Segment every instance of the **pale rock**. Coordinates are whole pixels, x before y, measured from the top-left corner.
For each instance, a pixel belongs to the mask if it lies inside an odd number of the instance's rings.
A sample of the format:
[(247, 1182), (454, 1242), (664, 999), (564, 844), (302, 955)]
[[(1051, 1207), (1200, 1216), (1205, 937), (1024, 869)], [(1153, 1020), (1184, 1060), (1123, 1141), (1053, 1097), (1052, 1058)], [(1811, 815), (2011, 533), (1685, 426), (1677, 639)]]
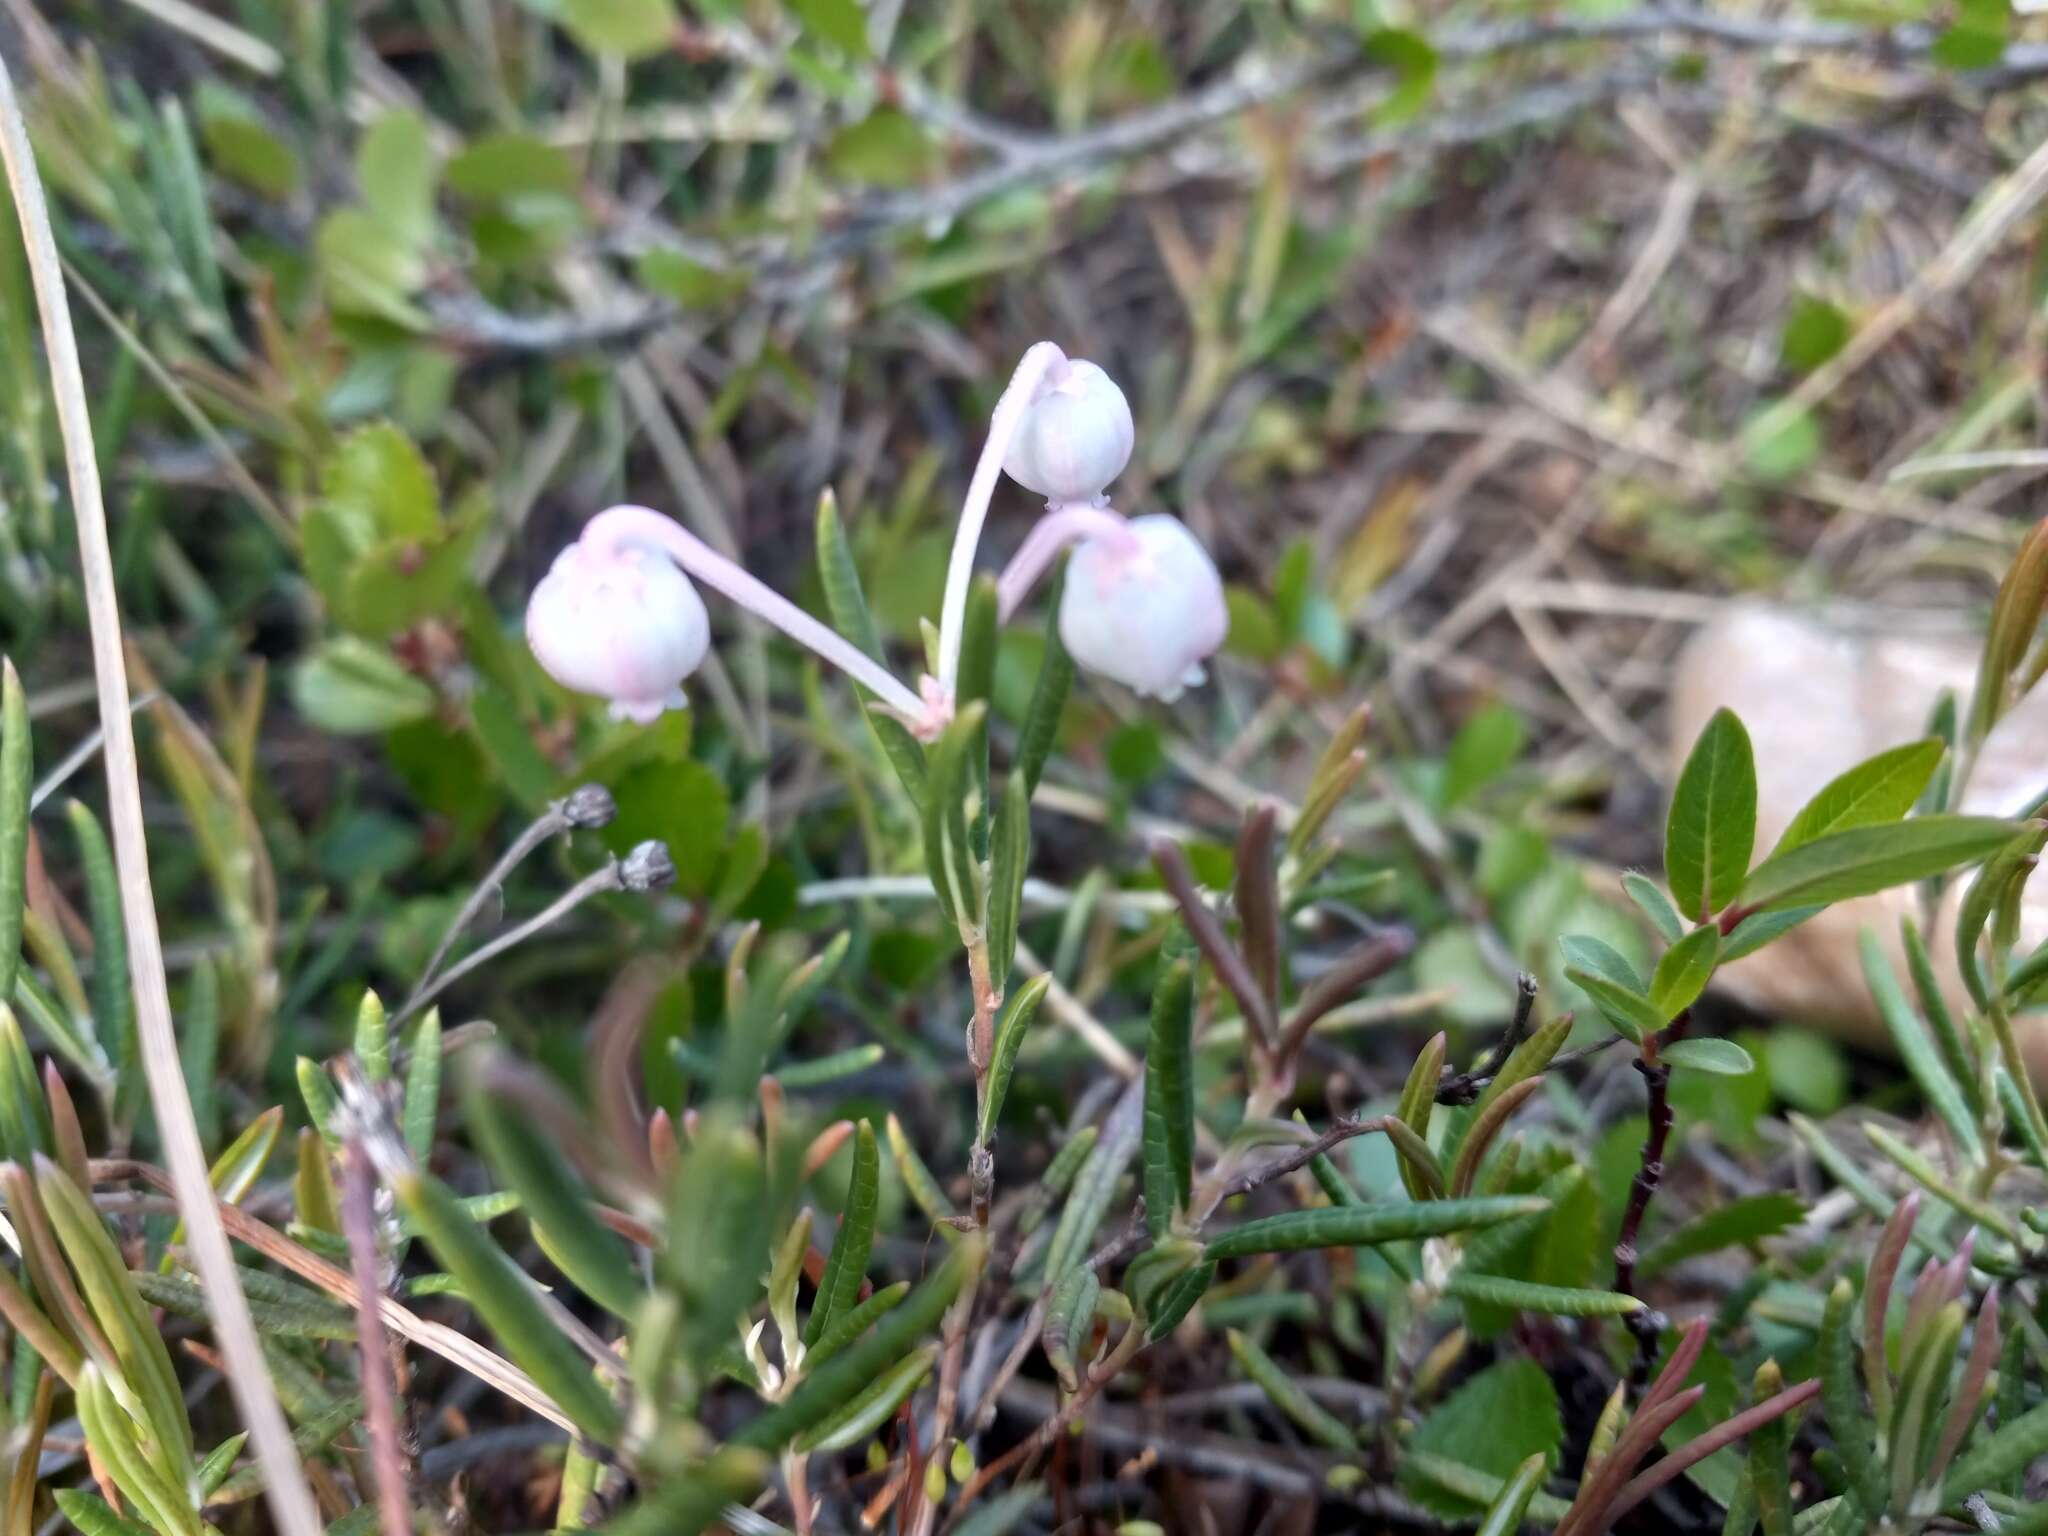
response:
[[(1765, 856), (1806, 801), (1839, 773), (1871, 755), (1922, 737), (1941, 690), (1950, 688), (1967, 710), (1979, 648), (1974, 637), (1834, 622), (1763, 604), (1737, 604), (1694, 636), (1676, 662), (1669, 701), (1669, 777), (1673, 782), (1695, 739), (1717, 708), (1729, 707), (1742, 719), (1754, 744), (1758, 778), (1757, 859)], [(1835, 906), (1718, 975), (1718, 987), (1758, 1012), (1826, 1029), (1861, 1046), (1889, 1050), (1890, 1042), (1862, 974), (1857, 937), (1866, 925), (1877, 934), (1910, 996), (1900, 919), (1918, 915), (1917, 892), (1908, 887)], [(2048, 687), (2019, 704), (1993, 731), (1973, 772), (1961, 809), (1980, 814), (2016, 815), (2048, 787)], [(1969, 1007), (1953, 958), (1953, 926), (1963, 882), (1954, 882), (1927, 938), (1951, 1007), (1960, 1017)], [(2019, 1019), (2016, 1030), (2036, 1083), (2048, 1086), (2048, 1014)], [(2029, 885), (2022, 915), (2022, 951), (2048, 937), (2048, 875)]]

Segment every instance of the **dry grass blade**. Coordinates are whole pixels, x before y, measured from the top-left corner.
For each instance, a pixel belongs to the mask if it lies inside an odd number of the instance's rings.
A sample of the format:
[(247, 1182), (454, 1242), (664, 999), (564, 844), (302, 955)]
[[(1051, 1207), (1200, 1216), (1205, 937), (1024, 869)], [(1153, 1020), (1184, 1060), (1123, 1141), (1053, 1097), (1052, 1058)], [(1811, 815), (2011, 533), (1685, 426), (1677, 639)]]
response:
[[(389, 1296), (380, 1296), (378, 1310), (383, 1323), (392, 1331), (453, 1364), (550, 1422), (574, 1433), (576, 1427), (530, 1378), (499, 1356), (453, 1328), (422, 1319)], [(358, 1305), (360, 1292), (348, 1272), (322, 1258), (236, 1207), (216, 1203), (217, 1217), (234, 1239), (350, 1306)], [(130, 1160), (97, 1160), (90, 1166), (95, 1184), (134, 1178), (166, 1193), (173, 1189), (169, 1175), (152, 1165)]]
[(74, 506), (81, 573), (88, 608), (112, 825), (146, 1078), (189, 1241), (206, 1292), (236, 1405), (256, 1451), (277, 1526), (288, 1536), (318, 1536), (323, 1527), (269, 1375), (212, 1193), (207, 1164), (181, 1069), (151, 888), (116, 589), (85, 386), (47, 206), (10, 72), (0, 60), (0, 152), (16, 207), (41, 320)]

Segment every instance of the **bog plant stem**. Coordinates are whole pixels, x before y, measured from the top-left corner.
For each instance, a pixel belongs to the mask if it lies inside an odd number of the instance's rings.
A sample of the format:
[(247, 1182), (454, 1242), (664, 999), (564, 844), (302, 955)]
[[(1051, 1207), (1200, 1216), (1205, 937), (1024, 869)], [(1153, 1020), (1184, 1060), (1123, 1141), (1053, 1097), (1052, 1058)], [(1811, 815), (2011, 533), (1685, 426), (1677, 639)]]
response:
[(45, 196), (9, 69), (0, 58), (0, 152), (18, 218), (40, 316), (71, 491), (102, 728), (110, 817), (129, 951), (143, 1064), (171, 1179), (222, 1352), (228, 1384), (264, 1475), (266, 1495), (278, 1528), (288, 1536), (320, 1536), (323, 1526), (276, 1395), (214, 1199), (206, 1159), (182, 1073), (152, 893), (116, 587), (87, 397)]
[(342, 1218), (351, 1255), (351, 1267), (357, 1290), (358, 1343), (362, 1361), (361, 1382), (382, 1536), (410, 1536), (412, 1525), (408, 1504), (406, 1467), (400, 1441), (394, 1376), (395, 1362), (376, 1302), (382, 1291), (374, 1198), (375, 1177), (360, 1142), (350, 1141), (343, 1154)]
[[(1614, 1249), (1615, 1271), (1612, 1289), (1621, 1295), (1636, 1296), (1636, 1273), (1642, 1224), (1663, 1177), (1665, 1154), (1674, 1119), (1668, 1092), (1671, 1067), (1655, 1059), (1655, 1045), (1652, 1037), (1633, 1065), (1644, 1078), (1648, 1101), (1648, 1129)], [(1638, 1352), (1631, 1378), (1637, 1389), (1647, 1382), (1660, 1330), (1655, 1312), (1647, 1308), (1629, 1315), (1626, 1323), (1637, 1340)], [(1672, 1028), (1676, 1031), (1687, 1021), (1683, 1014)]]

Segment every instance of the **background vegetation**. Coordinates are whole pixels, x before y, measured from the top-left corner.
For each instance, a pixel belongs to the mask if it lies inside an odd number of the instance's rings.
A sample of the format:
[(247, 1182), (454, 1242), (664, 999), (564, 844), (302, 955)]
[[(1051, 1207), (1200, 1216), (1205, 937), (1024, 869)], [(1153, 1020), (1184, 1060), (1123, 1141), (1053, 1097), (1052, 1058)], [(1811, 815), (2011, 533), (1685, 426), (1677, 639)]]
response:
[[(259, 1530), (1110, 1530), (2037, 1530), (2048, 1425), (2041, 1118), (2009, 1047), (2048, 963), (2018, 944), (2018, 907), (2044, 828), (1949, 816), (1977, 742), (2034, 683), (2047, 554), (2037, 514), (2048, 31), (1999, 0), (1714, 7), (1274, 0), (9, 0), (0, 45), (28, 120), (82, 355), (141, 749), (141, 799), (183, 1079), (302, 1482), (294, 1504), (249, 1407), (257, 1372), (224, 1383), (219, 1286), (179, 1222), (109, 826), (80, 516), (21, 228), (0, 231), (0, 638), (12, 660), (0, 784), (0, 1131), (10, 1535)], [(591, 512), (648, 503), (911, 669), (989, 412), (1018, 355), (1042, 336), (1110, 370), (1139, 424), (1116, 505), (1185, 518), (1229, 580), (1231, 638), (1206, 687), (1167, 707), (1068, 675), (1039, 605), (981, 644), (983, 714), (942, 742), (913, 794), (842, 680), (725, 607), (689, 710), (633, 727), (547, 681), (520, 639), (524, 597)], [(1751, 740), (1717, 717), (1666, 813), (1663, 694), (1674, 649), (1735, 594), (1847, 602), (1875, 623), (1990, 630), (1978, 689), (1769, 850), (1740, 806)], [(1948, 1009), (1928, 967), (1870, 973), (1901, 1062), (1701, 996), (1714, 966), (1828, 900), (1926, 879), (1960, 888), (1968, 1011)], [(975, 1003), (961, 939), (994, 946), (1009, 999), (981, 1071), (961, 1047)], [(1035, 507), (1005, 486), (983, 564), (1015, 548)], [(942, 922), (933, 859), (988, 909)]]

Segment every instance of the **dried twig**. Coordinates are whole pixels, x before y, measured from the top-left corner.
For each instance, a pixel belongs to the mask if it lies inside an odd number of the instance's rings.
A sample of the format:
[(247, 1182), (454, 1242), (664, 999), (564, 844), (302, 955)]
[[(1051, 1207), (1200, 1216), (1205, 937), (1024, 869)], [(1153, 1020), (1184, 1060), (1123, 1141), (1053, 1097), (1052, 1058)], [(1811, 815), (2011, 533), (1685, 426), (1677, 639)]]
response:
[(376, 1300), (383, 1288), (374, 1203), (375, 1178), (367, 1155), (357, 1141), (349, 1142), (342, 1155), (342, 1219), (350, 1250), (352, 1271), (357, 1289), (356, 1305), (362, 1366), (360, 1377), (383, 1536), (412, 1536), (405, 1461), (400, 1441), (394, 1375), (396, 1363), (389, 1346)]

